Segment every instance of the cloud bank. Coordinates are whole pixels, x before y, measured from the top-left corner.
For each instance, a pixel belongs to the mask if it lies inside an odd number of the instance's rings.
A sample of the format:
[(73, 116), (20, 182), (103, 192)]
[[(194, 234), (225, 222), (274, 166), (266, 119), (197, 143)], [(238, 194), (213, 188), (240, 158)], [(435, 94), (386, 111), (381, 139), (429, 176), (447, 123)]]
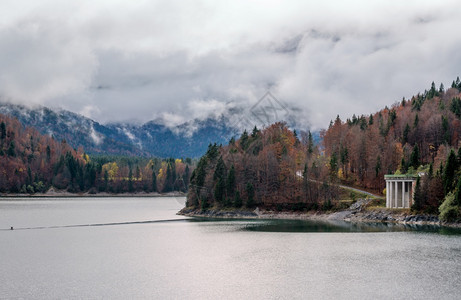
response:
[(6, 1), (0, 4), (3, 15), (0, 21), (0, 96), (2, 100), (24, 104), (39, 104), (67, 109), (78, 112), (102, 122), (134, 121), (141, 122), (162, 117), (170, 125), (212, 114), (216, 115), (235, 105), (249, 108), (269, 90), (278, 99), (294, 109), (299, 127), (325, 128), (338, 113), (345, 118), (354, 114), (368, 114), (427, 88), (433, 80), (446, 86), (461, 73), (461, 14), (456, 1), (405, 1), (400, 3), (385, 1), (264, 1), (81, 1), (70, 3), (55, 0), (41, 1)]

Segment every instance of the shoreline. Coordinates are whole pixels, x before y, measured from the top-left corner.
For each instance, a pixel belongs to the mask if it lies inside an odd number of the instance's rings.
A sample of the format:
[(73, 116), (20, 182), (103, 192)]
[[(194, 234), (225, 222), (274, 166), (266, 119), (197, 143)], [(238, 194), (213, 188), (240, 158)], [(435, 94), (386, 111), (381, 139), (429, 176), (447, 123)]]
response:
[(79, 198), (118, 198), (131, 197), (143, 197), (147, 198), (156, 197), (186, 197), (186, 194), (173, 192), (163, 193), (154, 192), (152, 193), (141, 192), (137, 193), (108, 193), (104, 192), (92, 194), (87, 192), (85, 193), (72, 193), (65, 191), (54, 190), (50, 190), (46, 193), (24, 194), (17, 193), (17, 194), (0, 193), (0, 199), (4, 199), (8, 198), (12, 199), (19, 198)]
[(197, 209), (184, 208), (176, 214), (191, 217), (201, 218), (236, 219), (261, 219), (299, 220), (314, 221), (331, 222), (342, 221), (350, 223), (382, 223), (412, 225), (426, 225), (455, 228), (461, 228), (461, 223), (441, 222), (437, 215), (421, 214), (413, 214), (408, 210), (389, 210), (385, 208), (373, 209), (369, 210), (363, 209), (350, 209), (328, 213), (315, 211), (305, 212), (293, 212), (285, 211), (279, 212), (257, 208), (253, 210), (239, 210), (211, 209), (204, 211)]

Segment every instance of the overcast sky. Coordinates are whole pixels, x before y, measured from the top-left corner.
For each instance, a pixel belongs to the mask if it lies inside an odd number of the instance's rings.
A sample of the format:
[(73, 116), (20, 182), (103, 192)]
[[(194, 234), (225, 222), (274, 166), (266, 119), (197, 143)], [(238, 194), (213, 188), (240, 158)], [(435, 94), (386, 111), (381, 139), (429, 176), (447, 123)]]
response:
[(172, 124), (225, 111), (231, 103), (250, 107), (268, 90), (281, 101), (298, 109), (299, 125), (314, 129), (325, 128), (338, 113), (344, 118), (357, 114), (367, 114), (429, 88), (432, 81), (449, 87), (452, 80), (461, 74), (461, 11), (458, 1), (326, 1), (214, 1), (119, 1), (1, 0), (0, 5), (0, 98), (14, 103), (37, 104), (68, 109), (102, 122), (134, 120), (141, 122), (162, 117)]

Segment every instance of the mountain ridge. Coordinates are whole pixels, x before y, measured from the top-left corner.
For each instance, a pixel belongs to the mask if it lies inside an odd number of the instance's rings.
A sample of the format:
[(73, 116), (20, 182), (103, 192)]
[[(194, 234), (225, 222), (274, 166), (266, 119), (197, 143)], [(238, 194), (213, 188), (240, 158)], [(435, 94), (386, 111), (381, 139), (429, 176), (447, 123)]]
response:
[(76, 149), (81, 145), (88, 154), (100, 154), (140, 156), (175, 157), (199, 157), (205, 153), (210, 143), (227, 144), (230, 138), (241, 135), (242, 130), (238, 128), (237, 123), (232, 121), (229, 116), (222, 115), (203, 119), (194, 119), (171, 128), (157, 120), (152, 120), (142, 124), (126, 123), (114, 123), (102, 124), (83, 115), (62, 109), (52, 109), (42, 106), (35, 108), (31, 108), (21, 105), (6, 103), (0, 103), (0, 113), (17, 118), (22, 125), (35, 127), (39, 132), (53, 137), (58, 140), (65, 140)]

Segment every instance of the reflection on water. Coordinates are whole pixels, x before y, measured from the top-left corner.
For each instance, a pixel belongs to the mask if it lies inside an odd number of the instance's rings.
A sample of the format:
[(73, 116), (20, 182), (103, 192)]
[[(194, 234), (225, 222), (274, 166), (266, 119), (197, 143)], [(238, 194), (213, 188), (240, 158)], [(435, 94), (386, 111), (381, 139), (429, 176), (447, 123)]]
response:
[(213, 223), (214, 226), (221, 226), (234, 227), (235, 230), (244, 231), (267, 232), (340, 232), (403, 232), (408, 231), (437, 233), (447, 235), (454, 235), (461, 234), (461, 228), (453, 228), (434, 225), (408, 224), (392, 223), (372, 222), (354, 223), (337, 220), (304, 220), (282, 219), (232, 219), (204, 218), (197, 217), (187, 221), (194, 222)]

